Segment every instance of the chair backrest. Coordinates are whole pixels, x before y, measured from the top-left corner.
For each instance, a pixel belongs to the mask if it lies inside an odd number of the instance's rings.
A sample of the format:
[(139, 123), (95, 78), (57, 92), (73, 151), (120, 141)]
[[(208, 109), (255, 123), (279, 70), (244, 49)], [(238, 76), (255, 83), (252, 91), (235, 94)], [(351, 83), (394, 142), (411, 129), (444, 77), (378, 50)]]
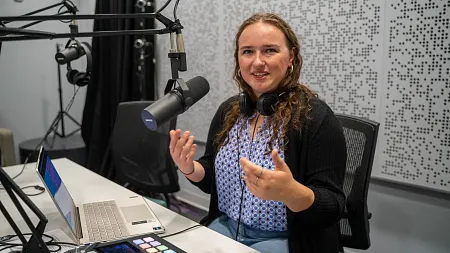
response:
[(161, 126), (155, 131), (147, 129), (141, 118), (141, 113), (143, 109), (152, 104), (152, 101), (135, 101), (120, 103), (118, 107), (116, 121), (114, 126), (111, 150), (112, 158), (112, 162), (118, 177), (129, 183), (134, 187), (149, 193), (171, 193), (179, 191), (180, 187), (178, 181), (178, 177), (175, 164), (170, 156), (169, 149), (170, 138), (169, 131), (175, 128), (176, 118), (169, 122)]
[(347, 199), (345, 211), (343, 217), (340, 222), (340, 234), (339, 241), (341, 247), (346, 247), (358, 249), (367, 249), (370, 247), (369, 226), (369, 214), (367, 206), (367, 198), (369, 185), (378, 134), (379, 123), (369, 120), (353, 116), (340, 114), (335, 114), (340, 122), (343, 129), (346, 141), (347, 151), (347, 161), (343, 187)]

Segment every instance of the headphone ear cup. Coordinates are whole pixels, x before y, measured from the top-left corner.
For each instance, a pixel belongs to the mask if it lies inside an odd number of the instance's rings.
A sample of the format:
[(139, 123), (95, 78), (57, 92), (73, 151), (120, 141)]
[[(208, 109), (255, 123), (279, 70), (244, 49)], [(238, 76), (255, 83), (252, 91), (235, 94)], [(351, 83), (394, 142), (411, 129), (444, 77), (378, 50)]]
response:
[(74, 81), (75, 76), (79, 73), (78, 72), (77, 70), (69, 70), (66, 74), (67, 79), (69, 83), (73, 84), (77, 84)]
[(88, 85), (90, 79), (88, 74), (80, 72), (79, 72), (74, 76), (73, 80), (75, 85), (82, 87)]
[(275, 113), (275, 106), (278, 101), (279, 101), (279, 97), (277, 95), (270, 93), (266, 94), (263, 94), (258, 98), (256, 106), (256, 110), (262, 115), (265, 116), (269, 116)]
[(239, 104), (240, 112), (241, 114), (246, 116), (249, 117), (252, 115), (253, 115), (255, 108), (255, 104), (253, 100), (252, 100), (250, 96), (247, 92), (243, 92), (239, 94)]

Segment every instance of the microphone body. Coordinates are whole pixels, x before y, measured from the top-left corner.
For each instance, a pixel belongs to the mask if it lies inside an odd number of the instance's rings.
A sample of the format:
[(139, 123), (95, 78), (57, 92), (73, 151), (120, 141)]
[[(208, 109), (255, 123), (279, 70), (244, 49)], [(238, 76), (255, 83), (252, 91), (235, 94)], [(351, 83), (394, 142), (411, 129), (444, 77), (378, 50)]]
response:
[(163, 97), (150, 105), (141, 112), (141, 117), (146, 127), (154, 131), (160, 126), (180, 114), (186, 111), (190, 106), (194, 104), (209, 92), (209, 84), (207, 80), (200, 76), (198, 76), (186, 82), (188, 92), (184, 92), (180, 86), (170, 91)]
[[(77, 59), (84, 55), (86, 53), (82, 46), (77, 44), (78, 43), (73, 43), (73, 44), (63, 50), (59, 52), (55, 55), (55, 60), (60, 64), (67, 64), (67, 63)], [(90, 48), (89, 44), (85, 42), (81, 42), (84, 44)]]

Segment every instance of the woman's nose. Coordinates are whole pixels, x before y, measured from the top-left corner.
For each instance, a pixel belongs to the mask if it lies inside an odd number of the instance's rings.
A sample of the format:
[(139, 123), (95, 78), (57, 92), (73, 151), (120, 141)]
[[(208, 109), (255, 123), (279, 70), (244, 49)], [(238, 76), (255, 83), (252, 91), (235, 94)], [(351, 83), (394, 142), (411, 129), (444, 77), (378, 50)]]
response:
[(264, 66), (265, 64), (264, 58), (263, 57), (261, 53), (260, 52), (256, 52), (254, 61), (253, 62), (253, 63), (255, 66), (256, 67)]

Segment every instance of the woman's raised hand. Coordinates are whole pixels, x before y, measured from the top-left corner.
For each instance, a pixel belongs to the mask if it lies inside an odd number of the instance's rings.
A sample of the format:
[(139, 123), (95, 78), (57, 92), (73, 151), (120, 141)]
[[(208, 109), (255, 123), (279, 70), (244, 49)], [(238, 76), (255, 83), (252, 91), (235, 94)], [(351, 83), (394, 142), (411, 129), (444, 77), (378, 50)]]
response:
[(194, 143), (194, 136), (190, 135), (190, 131), (185, 131), (181, 136), (181, 129), (173, 130), (169, 132), (171, 140), (169, 147), (171, 156), (173, 160), (183, 174), (188, 174), (188, 175), (194, 171), (194, 165), (193, 161), (197, 147)]

